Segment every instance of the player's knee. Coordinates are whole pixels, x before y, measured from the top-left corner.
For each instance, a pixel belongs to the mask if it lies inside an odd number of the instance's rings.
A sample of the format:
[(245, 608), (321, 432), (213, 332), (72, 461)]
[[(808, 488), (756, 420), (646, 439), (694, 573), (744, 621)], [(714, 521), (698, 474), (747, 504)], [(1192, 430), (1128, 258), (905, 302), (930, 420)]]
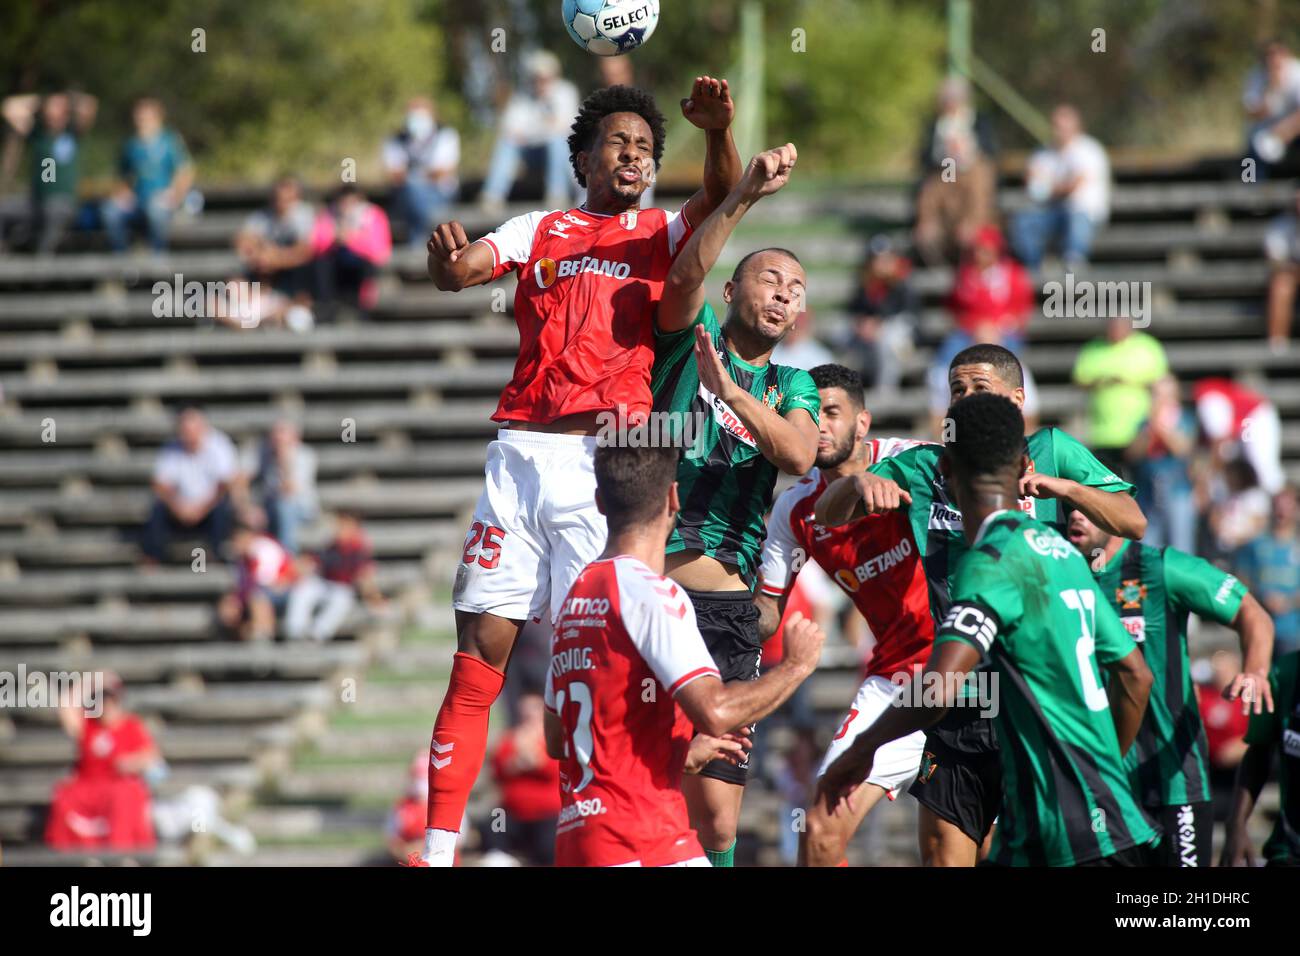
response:
[(737, 833), (737, 821), (734, 814), (724, 810), (720, 810), (706, 814), (699, 822), (698, 831), (701, 841), (708, 849), (719, 850), (724, 850), (732, 845), (736, 841)]
[(805, 841), (808, 860), (813, 865), (835, 865), (843, 858), (847, 842), (841, 828), (820, 810), (810, 810), (805, 822)]

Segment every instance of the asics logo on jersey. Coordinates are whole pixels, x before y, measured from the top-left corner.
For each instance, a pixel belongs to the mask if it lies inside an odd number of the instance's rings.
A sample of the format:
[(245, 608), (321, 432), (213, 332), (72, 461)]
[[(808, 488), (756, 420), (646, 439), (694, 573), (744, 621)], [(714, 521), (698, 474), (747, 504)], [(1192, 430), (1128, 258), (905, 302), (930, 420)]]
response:
[(898, 565), (914, 552), (911, 538), (904, 538), (888, 550), (872, 556), (851, 570), (842, 568), (834, 573), (837, 581), (847, 592), (855, 593), (861, 584)]
[(630, 264), (623, 262), (586, 256), (557, 260), (549, 258), (538, 259), (534, 267), (534, 275), (539, 288), (547, 289), (559, 279), (569, 278), (580, 274), (593, 273), (621, 280), (629, 278), (631, 270)]

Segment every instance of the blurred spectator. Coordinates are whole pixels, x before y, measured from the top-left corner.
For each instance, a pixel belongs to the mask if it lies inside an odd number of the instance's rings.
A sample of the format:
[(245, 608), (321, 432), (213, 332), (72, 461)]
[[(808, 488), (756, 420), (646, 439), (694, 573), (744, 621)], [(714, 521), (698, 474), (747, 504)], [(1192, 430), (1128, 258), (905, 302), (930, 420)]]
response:
[(233, 557), (238, 561), (235, 588), (218, 601), (217, 614), (220, 625), (243, 641), (269, 641), (275, 637), (277, 614), (285, 608), (296, 576), (294, 558), (275, 540), (244, 515), (237, 524), (231, 540)]
[(831, 363), (836, 360), (815, 335), (815, 321), (812, 311), (805, 309), (797, 318), (785, 337), (780, 341), (771, 354), (770, 361), (775, 364), (807, 370), (819, 365)]
[(183, 536), (203, 536), (210, 542), (213, 557), (219, 557), (221, 546), (229, 533), (232, 514), (231, 495), (241, 496), (244, 490), (235, 447), (228, 436), (210, 425), (204, 412), (196, 406), (186, 406), (178, 414), (176, 437), (162, 447), (154, 466), (152, 488), (156, 498), (143, 531), (141, 546), (147, 560), (157, 562), (164, 560), (171, 540)]
[(561, 805), (559, 762), (547, 756), (543, 728), (544, 708), (542, 696), (534, 693), (520, 698), (518, 721), (502, 735), (490, 758), (493, 777), (499, 790), (504, 819), (492, 818), (484, 828), (483, 843), (486, 852), (484, 865), (513, 865), (519, 860), (538, 866), (548, 866), (554, 863), (555, 829)]
[(1293, 209), (1274, 220), (1266, 232), (1264, 242), (1265, 253), (1270, 265), (1270, 276), (1267, 301), (1267, 324), (1269, 344), (1274, 351), (1283, 351), (1289, 345), (1291, 330), (1294, 321), (1297, 282), (1300, 278), (1300, 190), (1295, 197)]
[[(1196, 690), (1198, 706), (1206, 732), (1210, 770), (1210, 784), (1215, 820), (1222, 820), (1227, 817), (1237, 767), (1246, 751), (1244, 739), (1249, 720), (1239, 701), (1227, 701), (1222, 694), (1241, 671), (1241, 657), (1235, 650), (1220, 649), (1214, 652), (1209, 661), (1196, 661), (1192, 671), (1197, 675)], [(1209, 674), (1196, 674), (1203, 669)]]
[(159, 842), (185, 845), (198, 834), (208, 834), (243, 855), (251, 855), (256, 849), (256, 839), (247, 828), (233, 824), (222, 816), (220, 795), (211, 786), (197, 784), (186, 787), (171, 797), (154, 797), (152, 808), (152, 819)]
[(386, 602), (376, 583), (372, 546), (356, 514), (340, 510), (335, 517), (335, 533), (329, 545), (320, 553), (309, 559), (314, 567), (295, 584), (289, 594), (285, 619), (285, 635), (290, 639), (309, 637), (318, 641), (331, 640), (354, 607), (358, 593), (373, 610), (383, 609)]
[(973, 238), (968, 252), (956, 274), (952, 291), (947, 304), (952, 313), (956, 330), (941, 347), (941, 355), (948, 360), (978, 340), (996, 340), (1015, 353), (1023, 350), (1025, 329), (1035, 302), (1035, 293), (1026, 270), (1006, 253), (1002, 233), (995, 225), (981, 227)]
[(1222, 562), (1230, 561), (1242, 546), (1262, 533), (1267, 526), (1270, 508), (1270, 496), (1260, 487), (1253, 467), (1242, 458), (1234, 458), (1222, 464), (1221, 470), (1214, 470), (1209, 473), (1205, 512), (1212, 538), (1211, 545), (1216, 559)]
[(1032, 269), (1038, 268), (1050, 243), (1054, 240), (1059, 241), (1065, 266), (1069, 270), (1086, 263), (1096, 228), (1108, 218), (1110, 202), (1110, 169), (1106, 152), (1098, 141), (1084, 133), (1079, 113), (1073, 106), (1062, 104), (1054, 109), (1051, 118), (1053, 145), (1032, 154), (1026, 170), (1026, 189), (1031, 205), (1016, 216), (1012, 227), (1013, 245), (1021, 260)]
[(133, 110), (135, 133), (124, 145), (118, 168), (120, 179), (109, 198), (101, 205), (101, 215), (112, 249), (123, 252), (129, 247), (132, 230), (145, 227), (154, 252), (166, 250), (172, 216), (185, 202), (194, 180), (194, 171), (186, 146), (179, 134), (163, 125), (164, 110), (160, 100), (146, 97), (137, 101)]
[(415, 754), (409, 766), (406, 792), (392, 807), (386, 825), (386, 842), (389, 851), (395, 862), (407, 863), (413, 854), (418, 858), (423, 848), (426, 825), (428, 793), (428, 780), (430, 751), (426, 749)]
[(911, 263), (897, 249), (889, 237), (881, 233), (871, 239), (854, 294), (846, 308), (853, 324), (848, 334), (835, 345), (841, 362), (859, 373), (866, 388), (880, 390), (896, 388), (901, 378), (903, 362), (914, 352), (920, 302), (910, 282)]
[(1242, 101), (1248, 120), (1246, 135), (1248, 153), (1257, 163), (1257, 179), (1264, 179), (1282, 163), (1300, 135), (1300, 63), (1282, 42), (1273, 40), (1261, 45), (1259, 62), (1248, 75)]
[(264, 322), (283, 323), (296, 331), (307, 331), (315, 325), (311, 309), (318, 286), (314, 264), (317, 254), (316, 241), (318, 213), (315, 206), (304, 199), (300, 182), (294, 176), (283, 176), (274, 184), (270, 207), (250, 215), (235, 238), (234, 247), (245, 267), (247, 278), (256, 282), (259, 289), (257, 314), (251, 317), (240, 316), (241, 324), (255, 326)]
[[(53, 253), (77, 212), (80, 165), (80, 140), (94, 123), (98, 102), (95, 97), (75, 92), (59, 92), (42, 98), (35, 94), (9, 96), (0, 103), (0, 114), (19, 135), (27, 140), (32, 170), (29, 219), (35, 238), (35, 251), (39, 254)], [(4, 238), (0, 223), (0, 244)]]
[(992, 222), (996, 215), (996, 169), (994, 161), (997, 149), (992, 127), (987, 118), (972, 109), (968, 84), (963, 77), (953, 75), (944, 80), (938, 95), (938, 114), (926, 125), (919, 163), (923, 174), (916, 202), (915, 246), (921, 258), (931, 266), (956, 261), (981, 227)]
[(1262, 395), (1230, 379), (1208, 378), (1197, 382), (1193, 389), (1197, 418), (1214, 460), (1219, 463), (1240, 455), (1250, 463), (1263, 490), (1271, 495), (1280, 489), (1285, 482), (1281, 462), (1281, 422), (1276, 406)]
[(105, 674), (101, 715), (93, 718), (69, 699), (60, 702), (59, 717), (63, 729), (78, 745), (78, 759), (74, 773), (55, 785), (45, 831), (45, 843), (56, 850), (99, 848), (124, 851), (153, 849), (156, 841), (151, 819), (149, 790), (145, 779), (166, 770), (160, 754), (144, 722), (124, 708), (122, 683), (115, 674)]
[(1196, 511), (1191, 472), (1191, 458), (1196, 446), (1197, 426), (1194, 414), (1181, 403), (1178, 382), (1174, 377), (1166, 375), (1153, 384), (1150, 412), (1125, 456), (1133, 475), (1137, 490), (1137, 501), (1148, 521), (1144, 542), (1155, 548), (1171, 547), (1189, 554), (1196, 552)]
[(382, 153), (383, 164), (392, 187), (395, 218), (405, 226), (408, 246), (423, 248), (442, 213), (456, 198), (459, 188), (460, 136), (455, 128), (438, 125), (433, 100), (417, 96), (408, 102), (405, 120), (402, 128), (385, 142)]
[(1162, 343), (1146, 332), (1135, 330), (1130, 317), (1119, 316), (1108, 319), (1105, 337), (1090, 340), (1080, 351), (1072, 372), (1073, 382), (1088, 391), (1089, 449), (1116, 474), (1123, 475), (1127, 472), (1126, 451), (1133, 443), (1143, 422), (1148, 419), (1152, 401), (1152, 386), (1170, 371)]
[(366, 314), (374, 308), (378, 297), (377, 274), (392, 257), (392, 241), (388, 217), (381, 207), (369, 201), (355, 184), (346, 184), (338, 191), (326, 234), (317, 238), (324, 248), (317, 248), (326, 269), (324, 278), (325, 294), (332, 306), (338, 303)]
[(781, 800), (779, 850), (782, 862), (789, 867), (797, 864), (799, 844), (799, 829), (792, 824), (797, 818), (795, 814), (808, 806), (813, 793), (820, 760), (815, 731), (811, 726), (795, 727), (793, 740), (783, 756), (784, 760), (777, 774), (776, 788)]
[(316, 485), (317, 457), (312, 447), (302, 444), (300, 428), (292, 421), (281, 419), (274, 424), (264, 442), (245, 460), (244, 471), (249, 477), (253, 500), (265, 510), (267, 528), (290, 554), (298, 554), (300, 529), (316, 519), (319, 508)]
[(496, 143), (479, 203), (490, 211), (499, 212), (509, 194), (520, 162), (545, 168), (545, 209), (568, 208), (575, 191), (567, 139), (581, 102), (575, 85), (560, 77), (560, 60), (547, 51), (536, 51), (525, 60), (526, 85), (512, 94), (503, 111)]
[(1279, 491), (1272, 499), (1270, 527), (1244, 545), (1236, 557), (1235, 568), (1238, 575), (1267, 609), (1273, 618), (1275, 627), (1275, 657), (1300, 649), (1300, 537), (1297, 533), (1297, 493), (1295, 487), (1288, 485)]

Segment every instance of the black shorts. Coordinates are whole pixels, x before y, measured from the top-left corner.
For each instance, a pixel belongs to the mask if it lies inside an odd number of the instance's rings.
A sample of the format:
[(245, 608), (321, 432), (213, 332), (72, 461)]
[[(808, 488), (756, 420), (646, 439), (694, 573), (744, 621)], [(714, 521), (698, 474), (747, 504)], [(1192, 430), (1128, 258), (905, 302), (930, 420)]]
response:
[[(759, 612), (749, 591), (703, 592), (686, 590), (695, 610), (699, 630), (724, 682), (756, 680), (759, 675), (762, 645), (758, 630)], [(749, 763), (747, 754), (740, 766), (721, 760), (710, 761), (701, 771), (701, 775), (744, 786), (748, 776)]]
[(1107, 856), (1092, 860), (1078, 865), (1080, 867), (1097, 868), (1139, 868), (1157, 866), (1161, 865), (1159, 859), (1160, 852), (1158, 847), (1150, 844), (1144, 844), (1130, 847)]
[(999, 811), (1002, 797), (1002, 772), (995, 729), (991, 718), (982, 718), (975, 707), (959, 707), (951, 710), (927, 735), (920, 770), (908, 792), (922, 805), (961, 830), (977, 844), (982, 844), (990, 831)]
[(1213, 807), (1211, 802), (1205, 801), (1180, 805), (1158, 806), (1149, 806), (1145, 808), (1148, 814), (1158, 821), (1165, 834), (1156, 851), (1157, 858), (1154, 865), (1168, 867), (1209, 867), (1213, 865), (1212, 860)]

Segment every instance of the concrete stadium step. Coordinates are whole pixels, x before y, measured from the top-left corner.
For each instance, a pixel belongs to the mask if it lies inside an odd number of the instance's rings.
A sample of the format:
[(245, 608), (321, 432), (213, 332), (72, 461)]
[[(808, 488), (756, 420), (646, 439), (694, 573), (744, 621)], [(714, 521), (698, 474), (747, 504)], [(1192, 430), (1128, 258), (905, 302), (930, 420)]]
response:
[[(271, 725), (265, 729), (250, 729), (234, 734), (220, 728), (164, 728), (154, 736), (163, 758), (170, 763), (238, 762), (252, 760), (260, 750), (273, 745), (283, 746), (291, 742), (291, 734), (280, 725)], [(57, 730), (26, 729), (16, 740), (0, 740), (0, 765), (7, 772), (12, 769), (54, 766), (65, 769), (77, 760), (77, 746), (67, 735)]]
[[(0, 646), (16, 643), (47, 643), (79, 635), (100, 639), (122, 638), (134, 641), (203, 640), (213, 632), (213, 610), (209, 605), (175, 604), (120, 608), (87, 607), (40, 610), (13, 610), (0, 607)], [(0, 660), (10, 656), (0, 648)]]
[(293, 394), (337, 396), (341, 394), (358, 395), (444, 389), (482, 393), (498, 393), (510, 381), (515, 362), (494, 360), (463, 367), (438, 363), (348, 363), (333, 370), (305, 369), (297, 365), (211, 369), (183, 372), (148, 370), (123, 370), (111, 372), (65, 370), (48, 379), (32, 379), (11, 374), (0, 378), (6, 399), (19, 402), (82, 401), (93, 399), (115, 399), (119, 401), (138, 401), (143, 398), (173, 399), (202, 397), (205, 402), (259, 394), (270, 396)]
[[(173, 766), (166, 781), (159, 788), (161, 793), (174, 793), (192, 785), (204, 785), (219, 788), (252, 789), (260, 783), (261, 775), (257, 769), (242, 761), (230, 763), (205, 763)], [(59, 769), (44, 768), (14, 769), (9, 768), (0, 778), (0, 806), (42, 806), (48, 803), (53, 786), (66, 775), (69, 768)], [(4, 862), (9, 862), (7, 849)]]
[[(449, 400), (429, 406), (400, 401), (314, 402), (302, 409), (277, 407), (264, 401), (205, 405), (210, 423), (238, 440), (260, 439), (275, 422), (287, 415), (300, 421), (307, 441), (339, 441), (346, 422), (354, 423), (358, 443), (396, 432), (447, 439), (474, 436), (495, 436), (498, 426), (490, 420), (497, 400), (471, 400)], [(91, 446), (108, 435), (159, 444), (175, 436), (175, 416), (164, 411), (137, 407), (121, 410), (54, 406), (40, 411), (0, 414), (0, 441), (8, 447)], [(56, 443), (43, 438), (51, 421), (55, 424)]]
[(2, 862), (6, 867), (52, 867), (65, 868), (91, 866), (95, 867), (180, 866), (188, 863), (188, 855), (183, 847), (168, 846), (149, 851), (57, 851), (41, 846), (17, 846), (4, 848)]
[[(30, 651), (18, 656), (0, 645), (0, 669), (14, 671), (19, 660), (29, 673), (113, 671), (130, 685), (146, 682), (159, 682), (196, 675), (207, 680), (227, 679), (234, 675), (254, 674), (258, 677), (295, 681), (328, 676), (343, 669), (353, 671), (367, 661), (368, 651), (355, 643), (288, 642), (267, 644), (216, 641), (200, 645), (176, 644), (152, 644), (144, 654), (137, 649), (96, 647), (88, 653), (61, 651)], [(8, 615), (0, 614), (0, 621), (7, 621)]]
[[(129, 599), (139, 597), (161, 598), (167, 596), (214, 597), (234, 587), (234, 575), (229, 567), (214, 564), (201, 574), (186, 568), (160, 567), (146, 574), (136, 570), (90, 570), (74, 572), (44, 571), (25, 574), (20, 578), (0, 581), (0, 603), (12, 605), (53, 601), (66, 602), (74, 599), (119, 597)], [(384, 562), (377, 568), (376, 579), (379, 588), (387, 593), (423, 580), (423, 565), (419, 562)]]
[(215, 851), (206, 861), (207, 866), (256, 867), (271, 867), (285, 869), (332, 867), (353, 867), (376, 864), (384, 852), (381, 834), (373, 847), (296, 847), (292, 846), (276, 847), (261, 847), (251, 856), (245, 856), (226, 850)]

